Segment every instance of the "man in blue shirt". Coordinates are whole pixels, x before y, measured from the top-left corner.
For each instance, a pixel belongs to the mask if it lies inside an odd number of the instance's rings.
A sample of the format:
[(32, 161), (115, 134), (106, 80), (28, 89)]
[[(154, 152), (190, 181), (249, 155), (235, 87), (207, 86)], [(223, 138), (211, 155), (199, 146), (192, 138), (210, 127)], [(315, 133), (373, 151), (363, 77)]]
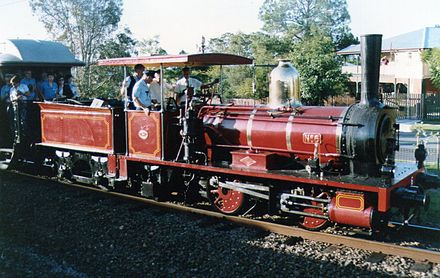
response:
[(58, 90), (58, 86), (54, 80), (54, 75), (50, 73), (48, 75), (48, 80), (42, 83), (41, 89), (44, 97), (44, 100), (52, 100), (57, 97), (59, 97), (58, 93), (57, 95)]
[(30, 95), (26, 98), (29, 100), (34, 100), (36, 96), (36, 81), (32, 76), (32, 72), (31, 70), (27, 70), (24, 72), (25, 76), (22, 80), (21, 78), (20, 84), (24, 84), (27, 85), (30, 91)]
[(155, 71), (151, 71), (145, 70), (142, 77), (139, 81), (137, 81), (133, 88), (133, 91), (132, 96), (134, 104), (136, 108), (136, 110), (143, 110), (147, 116), (150, 112), (151, 102), (151, 98), (149, 90), (149, 85), (153, 80)]

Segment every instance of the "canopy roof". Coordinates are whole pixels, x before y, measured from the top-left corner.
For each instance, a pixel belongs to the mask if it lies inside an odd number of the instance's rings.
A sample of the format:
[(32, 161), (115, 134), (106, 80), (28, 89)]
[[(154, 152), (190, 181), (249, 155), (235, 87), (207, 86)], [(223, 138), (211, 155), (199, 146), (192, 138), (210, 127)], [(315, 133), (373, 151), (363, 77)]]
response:
[[(440, 47), (440, 26), (436, 26), (434, 27), (427, 27), (382, 40), (382, 52), (387, 52), (399, 50), (427, 49)], [(351, 45), (337, 52), (337, 54), (347, 55), (348, 54), (360, 54), (360, 44), (355, 45)]]
[(60, 43), (52, 41), (21, 39), (13, 39), (9, 40), (0, 41), (0, 66), (84, 66), (84, 63), (76, 59), (67, 47)]
[(237, 65), (252, 64), (252, 59), (236, 55), (217, 53), (208, 53), (204, 54), (196, 54), (174, 55), (129, 57), (108, 59), (98, 61), (98, 65), (103, 66), (133, 66), (137, 64), (142, 64), (148, 67), (159, 67), (162, 65), (166, 67), (200, 66), (217, 65)]

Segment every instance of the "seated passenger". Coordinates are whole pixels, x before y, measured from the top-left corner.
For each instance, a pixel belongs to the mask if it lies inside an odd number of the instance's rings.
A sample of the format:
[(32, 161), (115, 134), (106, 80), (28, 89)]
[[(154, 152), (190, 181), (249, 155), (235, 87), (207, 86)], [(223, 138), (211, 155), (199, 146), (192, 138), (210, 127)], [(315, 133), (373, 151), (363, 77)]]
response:
[(51, 100), (57, 97), (58, 87), (58, 86), (54, 81), (54, 75), (50, 73), (49, 72), (47, 81), (43, 82), (41, 88), (44, 99), (45, 100)]
[(37, 85), (36, 81), (32, 76), (32, 72), (31, 70), (27, 70), (24, 72), (25, 76), (22, 80), (21, 78), (20, 84), (24, 84), (27, 85), (31, 94), (28, 96), (28, 100), (35, 100), (37, 95), (36, 94), (36, 85)]
[(154, 76), (154, 71), (151, 71), (145, 70), (141, 79), (134, 84), (132, 96), (134, 104), (136, 108), (136, 110), (143, 110), (147, 116), (148, 115), (149, 115), (151, 107), (151, 96), (149, 90), (149, 85), (152, 81)]
[(63, 98), (61, 97), (66, 97), (65, 92), (64, 94), (64, 89), (65, 83), (64, 78), (61, 76), (60, 76), (57, 81), (58, 90), (57, 93), (57, 97)]
[(72, 99), (76, 99), (80, 97), (80, 93), (77, 86), (76, 85), (73, 80), (74, 79), (72, 75), (71, 74), (67, 74), (65, 77), (65, 84), (63, 90), (64, 93), (66, 97)]

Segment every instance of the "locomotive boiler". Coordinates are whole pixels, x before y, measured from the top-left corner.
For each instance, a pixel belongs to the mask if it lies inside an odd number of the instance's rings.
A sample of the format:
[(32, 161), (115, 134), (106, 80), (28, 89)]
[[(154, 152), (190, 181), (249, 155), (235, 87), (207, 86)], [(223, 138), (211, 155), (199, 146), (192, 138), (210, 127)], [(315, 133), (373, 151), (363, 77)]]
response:
[[(398, 146), (398, 126), (395, 120), (395, 111), (378, 102), (379, 63), (371, 63), (364, 66), (362, 82), (362, 98), (360, 103), (347, 107), (333, 107), (301, 106), (299, 95), (299, 77), (292, 65), (284, 60), (271, 72), (269, 105), (260, 107), (208, 106), (201, 108), (200, 114), (206, 130), (205, 137), (212, 159), (216, 160), (229, 151), (232, 156), (232, 167), (264, 169), (276, 169), (288, 164), (300, 164), (311, 172), (315, 172), (366, 175), (376, 177), (383, 175), (392, 175), (394, 161), (394, 152)], [(380, 60), (381, 38), (376, 35), (362, 38), (369, 41), (362, 44), (369, 46), (362, 48), (362, 64)], [(257, 161), (253, 158), (265, 155), (270, 156), (264, 163)]]

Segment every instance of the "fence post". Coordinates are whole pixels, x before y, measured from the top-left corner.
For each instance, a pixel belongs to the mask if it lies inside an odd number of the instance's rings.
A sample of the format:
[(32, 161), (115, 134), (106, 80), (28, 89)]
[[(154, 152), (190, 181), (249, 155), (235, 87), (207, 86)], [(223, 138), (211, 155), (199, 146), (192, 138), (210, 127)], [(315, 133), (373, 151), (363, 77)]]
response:
[(437, 171), (439, 171), (440, 169), (440, 143), (439, 134), (437, 134), (436, 137), (436, 141), (437, 145), (436, 145), (437, 161)]

